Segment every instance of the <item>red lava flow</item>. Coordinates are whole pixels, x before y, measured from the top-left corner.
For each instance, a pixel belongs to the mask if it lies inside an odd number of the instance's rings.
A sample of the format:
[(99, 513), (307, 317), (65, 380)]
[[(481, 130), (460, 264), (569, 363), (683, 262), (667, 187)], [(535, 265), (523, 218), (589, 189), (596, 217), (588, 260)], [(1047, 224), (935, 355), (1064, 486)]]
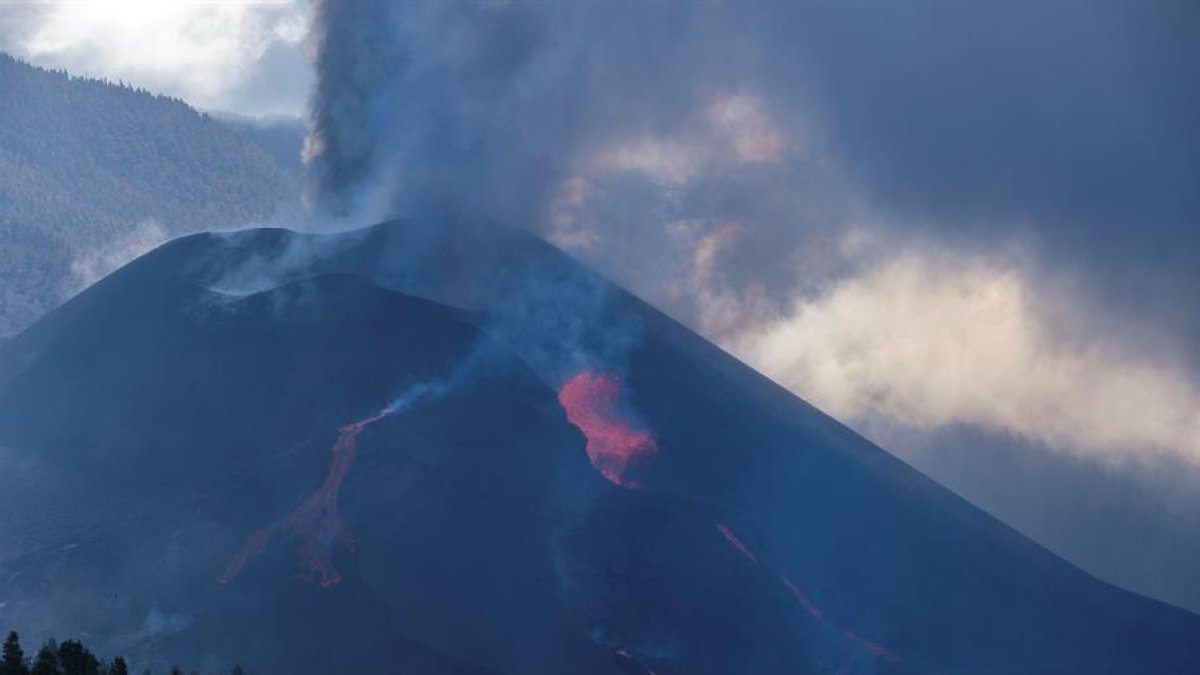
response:
[(240, 550), (232, 557), (218, 581), (223, 584), (227, 583), (235, 577), (252, 557), (259, 555), (264, 552), (276, 528), (276, 525), (268, 525), (253, 532), (248, 538)]
[(757, 556), (724, 524), (717, 524), (716, 529), (724, 536), (726, 540), (748, 559), (756, 563), (758, 562)]
[(330, 467), (323, 484), (283, 521), (265, 526), (251, 534), (241, 549), (235, 554), (218, 580), (222, 584), (230, 582), (242, 569), (251, 558), (264, 552), (275, 534), (281, 531), (300, 539), (301, 577), (307, 580), (315, 580), (323, 587), (335, 586), (342, 579), (331, 561), (337, 545), (353, 551), (354, 542), (340, 515), (338, 502), (341, 485), (357, 455), (357, 436), (368, 426), (388, 416), (393, 410), (389, 407), (381, 412), (340, 428), (337, 439), (332, 447)]
[(634, 462), (657, 451), (656, 441), (649, 431), (632, 427), (621, 415), (618, 406), (621, 393), (621, 382), (613, 375), (586, 370), (577, 374), (563, 384), (558, 393), (558, 399), (565, 411), (569, 422), (578, 428), (586, 438), (586, 452), (594, 468), (613, 484), (631, 488), (639, 487), (638, 480), (629, 474)]
[(810, 614), (816, 618), (822, 618), (822, 612), (811, 601), (799, 586), (788, 577), (781, 575), (778, 578), (782, 584), (786, 587), (796, 600), (798, 604)]
[(901, 657), (888, 647), (864, 638), (853, 631), (845, 628), (841, 633), (848, 639), (859, 644), (876, 656), (884, 658), (891, 661), (902, 661)]
[[(800, 586), (787, 576), (780, 574), (776, 578), (793, 597), (799, 606), (812, 616), (833, 628), (847, 640), (866, 650), (875, 656), (898, 662), (904, 659), (889, 647), (862, 637), (852, 630), (838, 626), (826, 619), (819, 607), (812, 602)], [(725, 524), (718, 523), (714, 526), (734, 548), (753, 563), (758, 564), (759, 560), (755, 553)]]

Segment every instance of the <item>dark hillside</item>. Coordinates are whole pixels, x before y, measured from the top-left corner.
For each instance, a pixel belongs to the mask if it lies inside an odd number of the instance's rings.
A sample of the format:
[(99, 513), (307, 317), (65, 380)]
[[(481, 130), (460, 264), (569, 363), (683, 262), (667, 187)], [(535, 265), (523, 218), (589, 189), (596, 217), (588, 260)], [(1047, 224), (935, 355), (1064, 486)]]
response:
[(122, 85), (36, 68), (0, 53), (0, 336), (19, 330), (113, 264), (167, 237), (200, 229), (263, 221), (296, 195), (296, 171), (283, 166), (248, 133), (237, 131), (178, 100)]

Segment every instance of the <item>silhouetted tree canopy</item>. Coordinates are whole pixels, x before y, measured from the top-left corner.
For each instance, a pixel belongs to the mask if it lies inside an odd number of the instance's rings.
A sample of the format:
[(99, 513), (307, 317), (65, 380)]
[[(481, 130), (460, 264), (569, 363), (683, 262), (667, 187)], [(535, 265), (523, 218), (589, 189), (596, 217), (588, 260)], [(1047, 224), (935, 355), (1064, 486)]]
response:
[(58, 645), (58, 660), (60, 672), (64, 675), (99, 675), (100, 665), (100, 660), (78, 641), (74, 640), (67, 640)]
[[(17, 633), (11, 631), (5, 640), (0, 658), (0, 675), (129, 675), (128, 662), (121, 656), (116, 656), (107, 665), (81, 642), (76, 640), (66, 640), (60, 643), (53, 640), (47, 641), (38, 651), (31, 664), (26, 658)], [(184, 671), (179, 666), (172, 666), (168, 675), (183, 675)], [(232, 675), (245, 675), (244, 670), (239, 666), (233, 666)], [(143, 675), (153, 675), (149, 669), (143, 671)], [(191, 671), (189, 675), (199, 675), (199, 671)]]
[(28, 675), (29, 671), (23, 650), (20, 644), (18, 634), (14, 631), (9, 633), (4, 643), (2, 653), (0, 657), (0, 675)]
[(57, 656), (57, 645), (52, 641), (42, 646), (35, 658), (31, 672), (34, 675), (60, 675)]

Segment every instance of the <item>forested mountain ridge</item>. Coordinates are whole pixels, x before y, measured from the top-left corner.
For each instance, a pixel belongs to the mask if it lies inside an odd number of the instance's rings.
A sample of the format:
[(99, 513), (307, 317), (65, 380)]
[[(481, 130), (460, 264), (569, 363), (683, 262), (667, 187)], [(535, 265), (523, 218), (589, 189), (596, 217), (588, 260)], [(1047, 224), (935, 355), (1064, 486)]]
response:
[(262, 221), (296, 202), (298, 176), (294, 166), (284, 166), (249, 133), (236, 129), (175, 99), (114, 83), (38, 68), (0, 53), (0, 337), (23, 328), (123, 255), (119, 248), (142, 249), (166, 237), (192, 231)]

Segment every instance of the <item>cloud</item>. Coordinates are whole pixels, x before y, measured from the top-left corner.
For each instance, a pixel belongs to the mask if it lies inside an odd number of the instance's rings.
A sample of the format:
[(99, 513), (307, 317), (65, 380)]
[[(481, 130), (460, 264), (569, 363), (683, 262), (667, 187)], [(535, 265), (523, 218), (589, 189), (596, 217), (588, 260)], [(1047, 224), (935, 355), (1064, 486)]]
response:
[[(280, 46), (292, 47), (299, 62), (299, 47), (306, 33), (306, 4), (300, 0), (265, 0), (229, 3), (159, 0), (109, 0), (105, 2), (39, 2), (25, 11), (20, 32), (11, 31), (8, 48), (40, 65), (65, 68), (73, 73), (120, 80), (181, 97), (200, 107), (227, 107), (234, 103), (232, 96), (240, 86), (258, 75), (259, 61), (271, 50)], [(280, 70), (300, 67), (293, 62)]]
[(1134, 458), (1150, 450), (1178, 455), (1200, 463), (1200, 389), (1178, 362), (1152, 359), (1100, 335), (1076, 334), (1038, 306), (1038, 293), (1020, 269), (973, 258), (932, 253), (905, 253), (852, 277), (833, 282), (822, 295), (798, 300), (785, 314), (745, 332), (733, 344), (746, 360), (835, 416), (852, 421), (882, 420), (891, 424), (929, 430), (965, 424), (1018, 436), (1056, 448), (1112, 460)]
[(590, 174), (601, 176), (619, 173), (638, 173), (660, 184), (679, 187), (693, 180), (704, 171), (718, 167), (735, 170), (746, 165), (778, 163), (783, 160), (788, 144), (785, 134), (771, 123), (764, 110), (762, 101), (748, 94), (718, 96), (702, 110), (698, 120), (681, 120), (680, 128), (665, 136), (647, 135), (632, 139), (618, 139), (597, 151), (589, 162)]

